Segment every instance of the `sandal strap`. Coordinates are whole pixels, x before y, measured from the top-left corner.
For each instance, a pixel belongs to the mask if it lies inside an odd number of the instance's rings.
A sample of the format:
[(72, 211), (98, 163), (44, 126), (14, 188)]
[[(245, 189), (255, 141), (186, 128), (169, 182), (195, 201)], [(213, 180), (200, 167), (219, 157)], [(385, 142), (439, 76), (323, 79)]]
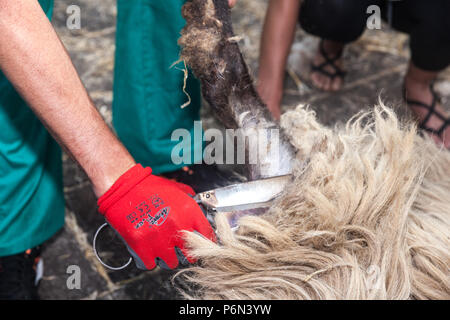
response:
[(346, 73), (346, 72), (340, 69), (335, 69), (335, 71), (334, 72), (330, 72), (324, 69), (322, 69), (326, 66), (322, 64), (318, 66), (314, 65), (311, 65), (311, 70), (315, 72), (318, 72), (325, 75), (330, 78), (333, 79), (336, 77), (345, 77)]
[(419, 124), (419, 128), (423, 130), (431, 133), (441, 137), (446, 128), (450, 126), (450, 118), (447, 118), (439, 129), (435, 129), (427, 127), (421, 124), (420, 126)]
[[(415, 100), (407, 99), (406, 88), (404, 85), (403, 90), (403, 95), (404, 99), (407, 104), (412, 104), (417, 106), (428, 110), (428, 112), (424, 119), (419, 123), (419, 128), (423, 130), (436, 135), (441, 136), (446, 128), (450, 125), (450, 118), (447, 118), (435, 109), (437, 104), (441, 99), (434, 89), (433, 84), (430, 84), (430, 90), (432, 94), (433, 98), (432, 103), (428, 105), (420, 101)], [(433, 115), (434, 115), (444, 122), (439, 129), (435, 129), (431, 128), (426, 125), (427, 123)]]
[[(324, 46), (324, 42), (325, 41), (321, 40), (319, 45), (319, 49), (320, 53), (323, 57), (325, 60), (324, 62), (318, 65), (316, 65), (312, 64), (311, 67), (313, 71), (321, 73), (327, 76), (332, 79), (336, 77), (344, 77), (347, 73), (344, 71), (335, 64), (336, 61), (341, 58), (343, 51), (342, 49), (338, 54), (331, 58), (325, 50)], [(332, 67), (334, 70), (334, 72), (331, 72), (324, 69), (328, 65)]]

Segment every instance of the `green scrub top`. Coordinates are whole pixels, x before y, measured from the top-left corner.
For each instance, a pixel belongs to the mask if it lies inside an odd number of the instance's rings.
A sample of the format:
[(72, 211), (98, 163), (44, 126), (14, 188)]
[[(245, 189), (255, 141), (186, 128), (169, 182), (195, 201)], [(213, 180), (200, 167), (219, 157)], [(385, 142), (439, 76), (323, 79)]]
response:
[[(161, 173), (176, 170), (190, 163), (174, 164), (171, 159), (172, 149), (181, 141), (171, 141), (172, 132), (176, 129), (187, 129), (194, 138), (194, 122), (200, 118), (201, 96), (199, 83), (189, 71), (186, 89), (192, 100), (191, 104), (182, 109), (181, 106), (189, 99), (183, 92), (184, 73), (171, 65), (179, 59), (180, 49), (177, 42), (185, 22), (181, 15), (181, 10), (184, 0), (117, 0), (118, 13), (117, 20), (113, 112), (113, 125), (120, 139), (138, 162), (153, 168), (153, 173)], [(190, 152), (192, 164), (194, 155), (202, 152), (202, 142), (195, 143), (191, 138), (190, 149), (186, 148), (183, 152)], [(176, 67), (184, 69), (184, 64), (180, 63)]]
[[(0, 256), (7, 256), (22, 252), (43, 243), (58, 231), (64, 225), (64, 206), (61, 152), (60, 148), (31, 110), (0, 71), (0, 216)], [(41, 5), (50, 20), (53, 6), (53, 0), (39, 0)]]

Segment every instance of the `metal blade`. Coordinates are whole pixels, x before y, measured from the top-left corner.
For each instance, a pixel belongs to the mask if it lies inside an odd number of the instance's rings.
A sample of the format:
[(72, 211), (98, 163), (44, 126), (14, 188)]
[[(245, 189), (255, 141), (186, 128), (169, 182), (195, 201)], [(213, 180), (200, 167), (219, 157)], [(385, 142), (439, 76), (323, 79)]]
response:
[(285, 175), (274, 177), (237, 184), (197, 194), (195, 199), (206, 207), (213, 209), (218, 212), (224, 212), (249, 209), (266, 206), (276, 198), (284, 189), (288, 182), (292, 180), (292, 175)]

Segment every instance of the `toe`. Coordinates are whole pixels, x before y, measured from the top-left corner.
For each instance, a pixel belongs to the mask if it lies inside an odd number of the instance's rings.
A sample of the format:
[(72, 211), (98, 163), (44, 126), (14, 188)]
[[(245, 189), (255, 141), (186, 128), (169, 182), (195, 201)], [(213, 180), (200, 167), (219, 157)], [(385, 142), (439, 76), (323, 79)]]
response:
[(329, 78), (330, 77), (322, 76), (323, 86), (323, 90), (328, 91), (332, 90), (331, 89), (331, 79)]
[(319, 89), (322, 89), (322, 84), (320, 80), (320, 76), (316, 73), (318, 72), (313, 72), (311, 75), (311, 81), (312, 81), (314, 86)]
[(444, 130), (443, 139), (443, 143), (445, 148), (449, 150), (450, 150), (450, 127), (447, 127), (445, 131)]
[(332, 83), (331, 87), (332, 91), (337, 91), (341, 89), (342, 85), (342, 78), (340, 77), (336, 77), (332, 82)]

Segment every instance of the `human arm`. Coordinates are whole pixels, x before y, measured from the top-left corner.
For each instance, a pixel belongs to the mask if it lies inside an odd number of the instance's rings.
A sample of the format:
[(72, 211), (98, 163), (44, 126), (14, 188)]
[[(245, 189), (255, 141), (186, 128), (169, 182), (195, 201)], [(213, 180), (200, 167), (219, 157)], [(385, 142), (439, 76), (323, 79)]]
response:
[(283, 93), (283, 86), (286, 63), (295, 33), (295, 27), (297, 23), (301, 2), (301, 0), (270, 0), (267, 11), (262, 34), (260, 50), (258, 83), (257, 88), (260, 95), (263, 100), (267, 105), (273, 116), (278, 120), (280, 116), (280, 106)]
[(58, 142), (82, 167), (92, 182), (96, 195), (100, 196), (125, 172), (135, 164), (131, 156), (110, 130), (92, 103), (65, 49), (39, 5), (38, 1), (20, 0), (0, 0), (0, 68)]
[[(213, 239), (214, 234), (201, 209), (190, 196), (194, 193), (191, 188), (151, 174), (151, 169), (137, 165), (132, 157), (108, 127), (92, 103), (65, 49), (39, 5), (37, 1), (23, 0), (0, 0), (0, 68), (19, 93), (62, 147), (80, 164), (92, 182), (96, 194), (99, 198), (99, 210), (105, 217), (108, 222), (122, 237), (141, 268), (153, 269), (158, 261), (164, 261), (164, 265), (174, 269), (178, 264), (177, 247), (185, 256), (184, 244), (180, 236), (179, 231), (196, 231), (208, 238)], [(170, 210), (159, 211), (166, 208)]]

